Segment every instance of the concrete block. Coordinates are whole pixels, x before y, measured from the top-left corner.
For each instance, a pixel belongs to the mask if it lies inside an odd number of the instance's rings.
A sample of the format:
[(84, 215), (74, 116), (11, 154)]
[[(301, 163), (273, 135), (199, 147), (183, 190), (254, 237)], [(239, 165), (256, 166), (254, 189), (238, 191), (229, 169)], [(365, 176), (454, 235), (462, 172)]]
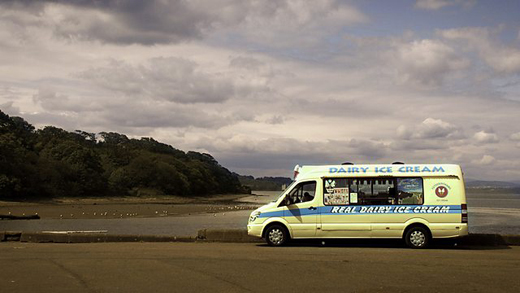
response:
[(205, 229), (198, 232), (198, 239), (207, 241), (224, 242), (261, 242), (262, 240), (258, 238), (247, 235), (247, 230), (243, 229)]
[(2, 241), (20, 241), (20, 240), (22, 233), (21, 231), (4, 231), (3, 233), (3, 237), (1, 238), (0, 239), (2, 239)]
[(107, 236), (106, 234), (98, 233), (72, 233), (68, 234), (68, 243), (89, 243), (106, 242)]
[(38, 232), (24, 232), (21, 236), (20, 241), (22, 242), (43, 243), (69, 243), (69, 239), (67, 234), (44, 233)]
[(501, 235), (501, 237), (505, 245), (520, 246), (520, 235)]
[(140, 242), (139, 236), (137, 235), (106, 235), (105, 243), (106, 242)]

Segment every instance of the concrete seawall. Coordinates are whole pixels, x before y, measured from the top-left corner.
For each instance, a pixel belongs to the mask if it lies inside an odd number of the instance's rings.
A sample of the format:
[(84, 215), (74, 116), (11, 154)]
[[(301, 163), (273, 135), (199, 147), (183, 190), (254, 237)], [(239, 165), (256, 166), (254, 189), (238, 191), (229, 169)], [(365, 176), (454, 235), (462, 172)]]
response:
[[(0, 231), (0, 241), (14, 241), (38, 243), (85, 243), (108, 242), (193, 242), (197, 241), (247, 243), (263, 242), (264, 240), (247, 235), (247, 231), (242, 229), (204, 229), (198, 231), (197, 237), (162, 236), (152, 235), (118, 235), (102, 233), (93, 233), (77, 231), (49, 232), (33, 232), (11, 231)], [(520, 246), (520, 235), (479, 234), (472, 234), (459, 240), (460, 245), (474, 246)]]

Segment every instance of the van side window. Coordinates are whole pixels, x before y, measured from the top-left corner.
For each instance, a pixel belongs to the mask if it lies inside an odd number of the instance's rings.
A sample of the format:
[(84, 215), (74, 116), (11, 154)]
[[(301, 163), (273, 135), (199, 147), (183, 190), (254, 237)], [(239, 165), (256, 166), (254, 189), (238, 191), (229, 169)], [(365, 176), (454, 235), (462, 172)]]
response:
[(395, 180), (392, 178), (387, 178), (383, 179), (377, 178), (364, 178), (362, 179), (352, 179), (352, 185), (355, 185), (357, 183), (358, 190), (357, 197), (358, 198), (356, 203), (352, 202), (352, 195), (351, 198), (351, 204), (372, 205), (381, 205), (396, 204), (395, 193)]
[(423, 204), (424, 201), (423, 182), (422, 178), (397, 178), (397, 193), (398, 203), (401, 204), (406, 205)]
[(311, 201), (314, 199), (316, 191), (316, 182), (314, 181), (311, 181), (307, 182), (303, 182), (297, 185), (288, 195), (288, 200), (287, 205), (291, 204), (295, 204), (305, 202)]
[(396, 193), (395, 184), (395, 180), (391, 178), (389, 179), (373, 179), (372, 184), (373, 192), (373, 196), (371, 199), (372, 202), (367, 204), (380, 205), (396, 204), (397, 202), (395, 198)]
[(413, 178), (400, 178), (390, 177), (388, 178), (325, 178), (323, 181), (323, 199), (324, 205), (420, 205), (424, 203), (423, 179), (419, 177)]

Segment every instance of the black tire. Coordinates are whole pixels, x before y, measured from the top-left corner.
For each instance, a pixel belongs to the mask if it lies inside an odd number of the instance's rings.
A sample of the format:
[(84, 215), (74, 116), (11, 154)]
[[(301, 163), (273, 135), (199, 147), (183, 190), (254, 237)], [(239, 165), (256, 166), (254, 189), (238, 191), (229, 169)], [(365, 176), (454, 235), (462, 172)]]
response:
[(429, 245), (430, 239), (430, 234), (428, 230), (420, 226), (416, 226), (407, 230), (404, 237), (405, 243), (411, 248), (417, 249), (421, 249), (425, 248)]
[(282, 246), (287, 243), (289, 239), (289, 235), (286, 228), (282, 225), (280, 225), (276, 224), (269, 227), (267, 229), (265, 233), (265, 239), (268, 245), (273, 246)]

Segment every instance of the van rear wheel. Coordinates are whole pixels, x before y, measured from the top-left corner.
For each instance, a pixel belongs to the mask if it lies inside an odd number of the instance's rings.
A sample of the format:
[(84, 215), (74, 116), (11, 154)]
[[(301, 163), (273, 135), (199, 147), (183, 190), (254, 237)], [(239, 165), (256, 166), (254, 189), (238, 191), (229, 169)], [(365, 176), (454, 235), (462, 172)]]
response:
[(430, 240), (430, 236), (428, 231), (425, 228), (418, 226), (409, 229), (406, 234), (404, 239), (407, 245), (412, 248), (417, 249), (424, 248), (428, 246)]
[(265, 234), (265, 238), (268, 245), (273, 246), (281, 246), (285, 244), (288, 240), (288, 235), (287, 231), (284, 226), (278, 225), (272, 225), (266, 230)]

